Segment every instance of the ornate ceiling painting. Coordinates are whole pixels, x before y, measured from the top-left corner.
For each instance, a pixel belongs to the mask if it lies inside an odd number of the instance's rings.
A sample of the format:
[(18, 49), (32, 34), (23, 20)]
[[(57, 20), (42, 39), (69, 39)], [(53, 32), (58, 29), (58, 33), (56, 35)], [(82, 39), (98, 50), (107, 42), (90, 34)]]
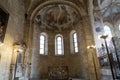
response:
[(56, 30), (60, 31), (66, 29), (74, 28), (79, 22), (81, 18), (80, 17), (79, 13), (73, 8), (71, 6), (60, 4), (56, 5), (50, 5), (46, 7), (45, 7), (37, 13), (36, 17), (35, 18), (35, 24), (36, 22), (39, 27), (40, 25), (40, 28), (50, 30)]

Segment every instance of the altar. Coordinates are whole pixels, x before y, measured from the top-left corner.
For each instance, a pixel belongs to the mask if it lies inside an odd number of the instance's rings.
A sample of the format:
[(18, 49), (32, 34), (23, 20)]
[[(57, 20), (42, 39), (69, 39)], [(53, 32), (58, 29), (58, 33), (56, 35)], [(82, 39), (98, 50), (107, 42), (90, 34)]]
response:
[(66, 66), (51, 66), (47, 68), (49, 69), (48, 70), (49, 80), (68, 80), (69, 77), (68, 72), (68, 67)]

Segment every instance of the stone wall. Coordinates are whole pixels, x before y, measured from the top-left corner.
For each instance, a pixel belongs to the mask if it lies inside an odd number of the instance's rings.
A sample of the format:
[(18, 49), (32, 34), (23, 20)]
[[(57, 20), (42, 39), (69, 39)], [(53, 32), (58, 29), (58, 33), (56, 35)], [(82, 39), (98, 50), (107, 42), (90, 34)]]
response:
[(0, 63), (0, 80), (8, 80), (9, 76), (9, 72), (10, 68), (11, 59), (13, 51), (13, 43), (16, 41), (22, 40), (23, 38), (24, 18), (25, 11), (24, 9), (24, 5), (22, 1), (18, 0), (0, 0), (0, 7), (4, 10), (9, 13), (9, 18), (8, 20), (6, 32), (4, 40), (4, 45), (2, 46), (0, 46), (0, 52), (1, 56)]
[[(78, 42), (79, 48), (79, 52), (75, 54), (72, 54), (70, 48), (70, 31), (73, 31), (71, 30), (65, 30), (61, 32), (57, 31), (59, 32), (46, 31), (40, 30), (38, 26), (34, 26), (33, 38), (32, 55), (32, 60), (31, 73), (31, 77), (35, 79), (36, 80), (40, 78), (48, 78), (48, 67), (51, 66), (68, 66), (69, 76), (70, 77), (81, 78), (85, 78), (85, 69), (83, 61), (83, 56), (82, 45), (85, 45), (81, 42), (82, 40), (80, 39), (82, 39), (80, 35), (81, 35), (82, 31), (78, 30), (76, 30), (79, 35), (78, 36), (79, 39), (78, 40), (79, 44)], [(39, 50), (39, 36), (41, 32), (46, 32), (48, 36), (48, 55), (40, 55)], [(63, 36), (64, 40), (64, 55), (62, 56), (55, 56), (55, 35), (57, 34), (61, 34)]]
[[(0, 6), (1, 8), (9, 13), (9, 18), (7, 26), (6, 33), (3, 46), (0, 46), (0, 52), (1, 56), (0, 65), (0, 80), (8, 80), (9, 78), (10, 65), (13, 51), (13, 43), (17, 41), (23, 40), (23, 34), (26, 38), (26, 40), (28, 40), (28, 47), (30, 47), (30, 50), (28, 50), (28, 57), (29, 58), (33, 57), (32, 58), (32, 61), (28, 60), (29, 63), (32, 64), (31, 67), (31, 78), (47, 78), (48, 76), (48, 66), (68, 66), (69, 74), (70, 77), (82, 78), (86, 80), (89, 80), (89, 75), (93, 75), (92, 76), (93, 78), (93, 80), (95, 80), (95, 74), (93, 64), (89, 65), (91, 66), (89, 67), (88, 63), (93, 63), (90, 56), (86, 53), (88, 53), (86, 47), (89, 45), (94, 44), (92, 30), (91, 30), (92, 28), (90, 24), (91, 22), (92, 21), (88, 20), (89, 16), (83, 17), (84, 20), (80, 23), (79, 27), (75, 28), (78, 34), (78, 41), (79, 53), (75, 54), (71, 54), (70, 49), (70, 31), (72, 30), (66, 30), (62, 32), (58, 32), (52, 33), (54, 32), (45, 31), (48, 35), (48, 55), (40, 55), (39, 52), (39, 33), (44, 32), (40, 30), (39, 29), (37, 26), (32, 27), (34, 28), (33, 32), (31, 32), (25, 35), (24, 34), (24, 26), (28, 28), (33, 26), (30, 26), (32, 23), (25, 26), (24, 24), (24, 20), (25, 12), (23, 0), (0, 0)], [(64, 56), (55, 56), (55, 35), (59, 33), (62, 34), (64, 38)], [(90, 69), (93, 69), (92, 70), (91, 74), (89, 72)], [(87, 61), (89, 57), (91, 61)], [(30, 38), (33, 37), (32, 40), (29, 40), (27, 39), (32, 39)], [(31, 48), (32, 50), (32, 52), (30, 52)], [(29, 52), (32, 53), (30, 54), (29, 55)], [(99, 68), (97, 65), (97, 69)], [(31, 46), (32, 43), (32, 48)], [(38, 79), (33, 79), (36, 80)], [(28, 37), (29, 35), (29, 38)], [(97, 64), (97, 61), (96, 62)]]

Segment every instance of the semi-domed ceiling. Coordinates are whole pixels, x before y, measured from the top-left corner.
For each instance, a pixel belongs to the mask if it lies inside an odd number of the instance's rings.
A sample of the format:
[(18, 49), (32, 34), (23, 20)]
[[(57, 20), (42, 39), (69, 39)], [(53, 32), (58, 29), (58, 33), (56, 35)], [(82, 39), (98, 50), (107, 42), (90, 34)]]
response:
[(35, 17), (35, 22), (40, 28), (50, 30), (57, 30), (62, 31), (60, 30), (68, 29), (76, 27), (80, 20), (81, 20), (81, 16), (79, 14), (76, 9), (75, 9), (70, 6), (61, 4), (56, 4), (58, 5), (49, 5), (43, 8), (39, 11)]

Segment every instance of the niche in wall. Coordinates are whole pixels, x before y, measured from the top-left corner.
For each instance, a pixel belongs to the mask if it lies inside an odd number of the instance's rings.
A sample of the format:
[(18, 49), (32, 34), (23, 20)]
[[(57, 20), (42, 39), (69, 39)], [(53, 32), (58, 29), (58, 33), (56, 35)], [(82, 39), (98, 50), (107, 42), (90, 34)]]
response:
[(9, 17), (8, 13), (7, 13), (3, 10), (0, 8), (0, 43), (3, 43), (4, 41), (4, 39), (6, 31), (8, 21), (8, 17)]

